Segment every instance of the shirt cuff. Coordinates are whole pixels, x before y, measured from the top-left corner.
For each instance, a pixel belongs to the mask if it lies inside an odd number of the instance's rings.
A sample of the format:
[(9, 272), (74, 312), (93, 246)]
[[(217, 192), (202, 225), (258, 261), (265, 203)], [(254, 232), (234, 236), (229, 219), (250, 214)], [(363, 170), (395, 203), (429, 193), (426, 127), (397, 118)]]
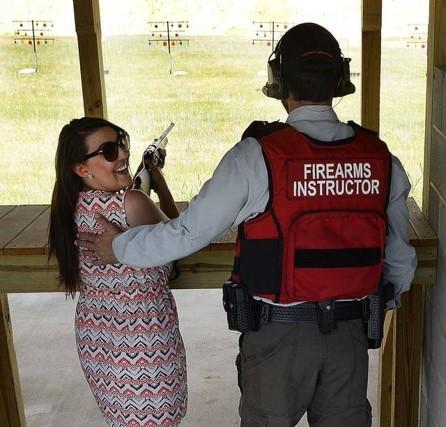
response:
[(392, 299), (386, 302), (386, 308), (390, 310), (393, 310), (399, 308), (401, 305), (401, 296), (399, 295)]

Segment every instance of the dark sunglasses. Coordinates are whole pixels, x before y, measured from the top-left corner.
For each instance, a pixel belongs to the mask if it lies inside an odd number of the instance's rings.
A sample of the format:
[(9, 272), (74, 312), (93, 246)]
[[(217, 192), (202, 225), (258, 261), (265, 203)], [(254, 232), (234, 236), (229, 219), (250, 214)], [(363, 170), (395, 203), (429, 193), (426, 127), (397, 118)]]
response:
[(107, 161), (111, 162), (115, 161), (118, 157), (119, 153), (119, 147), (121, 147), (124, 151), (128, 152), (130, 148), (130, 141), (129, 136), (127, 132), (123, 132), (118, 135), (117, 141), (107, 141), (100, 145), (98, 149), (86, 155), (82, 160), (86, 160), (95, 156), (102, 154)]

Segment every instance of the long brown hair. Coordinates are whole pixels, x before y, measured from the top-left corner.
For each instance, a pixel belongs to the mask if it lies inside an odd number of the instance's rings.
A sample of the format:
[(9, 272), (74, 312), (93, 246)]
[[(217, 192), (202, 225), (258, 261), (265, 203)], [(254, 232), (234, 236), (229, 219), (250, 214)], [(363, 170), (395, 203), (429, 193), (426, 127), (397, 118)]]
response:
[(87, 153), (86, 138), (99, 129), (106, 127), (110, 127), (119, 133), (124, 130), (109, 121), (101, 118), (84, 117), (80, 119), (74, 119), (63, 127), (59, 136), (55, 160), (56, 178), (52, 195), (48, 237), (49, 258), (54, 254), (58, 262), (59, 272), (59, 286), (64, 286), (67, 296), (74, 298), (79, 282), (78, 251), (74, 243), (76, 236), (76, 228), (74, 220), (74, 213), (80, 192), (83, 186), (81, 178), (74, 172), (73, 167), (76, 163), (81, 163)]

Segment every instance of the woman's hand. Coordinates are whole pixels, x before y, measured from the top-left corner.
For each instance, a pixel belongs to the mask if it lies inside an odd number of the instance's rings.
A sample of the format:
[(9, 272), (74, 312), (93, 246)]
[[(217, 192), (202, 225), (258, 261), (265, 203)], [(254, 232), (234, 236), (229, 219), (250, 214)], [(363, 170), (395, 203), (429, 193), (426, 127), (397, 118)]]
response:
[(163, 168), (165, 164), (165, 160), (167, 155), (166, 149), (162, 148), (160, 148), (154, 153), (152, 161), (154, 163), (161, 169)]
[(162, 193), (168, 189), (168, 187), (161, 169), (164, 165), (166, 156), (166, 150), (162, 149), (158, 150), (159, 154), (155, 158), (152, 156), (145, 158), (145, 166), (149, 173), (151, 178), (150, 183), (150, 187), (158, 194)]
[[(166, 149), (160, 149), (156, 152), (157, 156), (146, 156), (145, 160), (139, 164), (135, 174), (134, 183), (132, 188), (141, 190), (149, 194), (150, 190), (153, 189), (158, 193), (157, 188), (161, 187), (156, 182), (152, 182), (153, 180), (152, 175), (156, 175), (157, 172), (162, 173), (158, 170), (164, 166), (166, 155)], [(147, 173), (140, 176), (138, 176), (143, 168), (146, 169)], [(158, 182), (160, 181), (159, 177), (154, 176), (156, 181), (158, 177)], [(145, 174), (148, 177), (145, 178)]]
[(150, 158), (145, 159), (145, 166), (149, 172), (151, 177), (150, 184), (151, 188), (157, 193), (159, 200), (161, 209), (168, 218), (178, 218), (179, 212), (173, 198), (163, 174), (162, 175), (161, 168), (165, 163), (166, 151), (163, 149), (158, 150), (159, 156), (157, 160)]

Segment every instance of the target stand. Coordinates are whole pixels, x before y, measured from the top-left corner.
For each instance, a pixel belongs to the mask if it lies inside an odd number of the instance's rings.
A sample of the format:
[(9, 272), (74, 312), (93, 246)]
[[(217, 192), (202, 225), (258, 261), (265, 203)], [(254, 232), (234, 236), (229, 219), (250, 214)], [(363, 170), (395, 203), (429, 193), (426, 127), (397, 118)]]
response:
[(189, 39), (185, 38), (185, 34), (189, 27), (189, 21), (149, 21), (148, 23), (150, 32), (150, 36), (148, 42), (150, 47), (156, 45), (167, 49), (169, 57), (169, 72), (171, 75), (180, 76), (188, 74), (183, 71), (177, 71), (173, 74), (173, 65), (172, 48), (179, 46), (189, 45)]
[(14, 20), (13, 22), (16, 27), (14, 39), (14, 44), (25, 44), (31, 46), (33, 50), (34, 67), (26, 68), (19, 70), (19, 74), (30, 74), (38, 72), (38, 55), (37, 46), (46, 46), (50, 44), (54, 44), (54, 38), (49, 37), (49, 33), (54, 26), (53, 21), (43, 20)]
[(406, 42), (406, 48), (412, 47), (416, 47), (425, 48), (427, 47), (427, 24), (409, 24), (409, 34), (408, 38)]
[(255, 28), (255, 38), (252, 39), (252, 45), (265, 45), (271, 47), (271, 51), (274, 52), (277, 42), (288, 29), (295, 25), (291, 22), (275, 21), (252, 21)]

